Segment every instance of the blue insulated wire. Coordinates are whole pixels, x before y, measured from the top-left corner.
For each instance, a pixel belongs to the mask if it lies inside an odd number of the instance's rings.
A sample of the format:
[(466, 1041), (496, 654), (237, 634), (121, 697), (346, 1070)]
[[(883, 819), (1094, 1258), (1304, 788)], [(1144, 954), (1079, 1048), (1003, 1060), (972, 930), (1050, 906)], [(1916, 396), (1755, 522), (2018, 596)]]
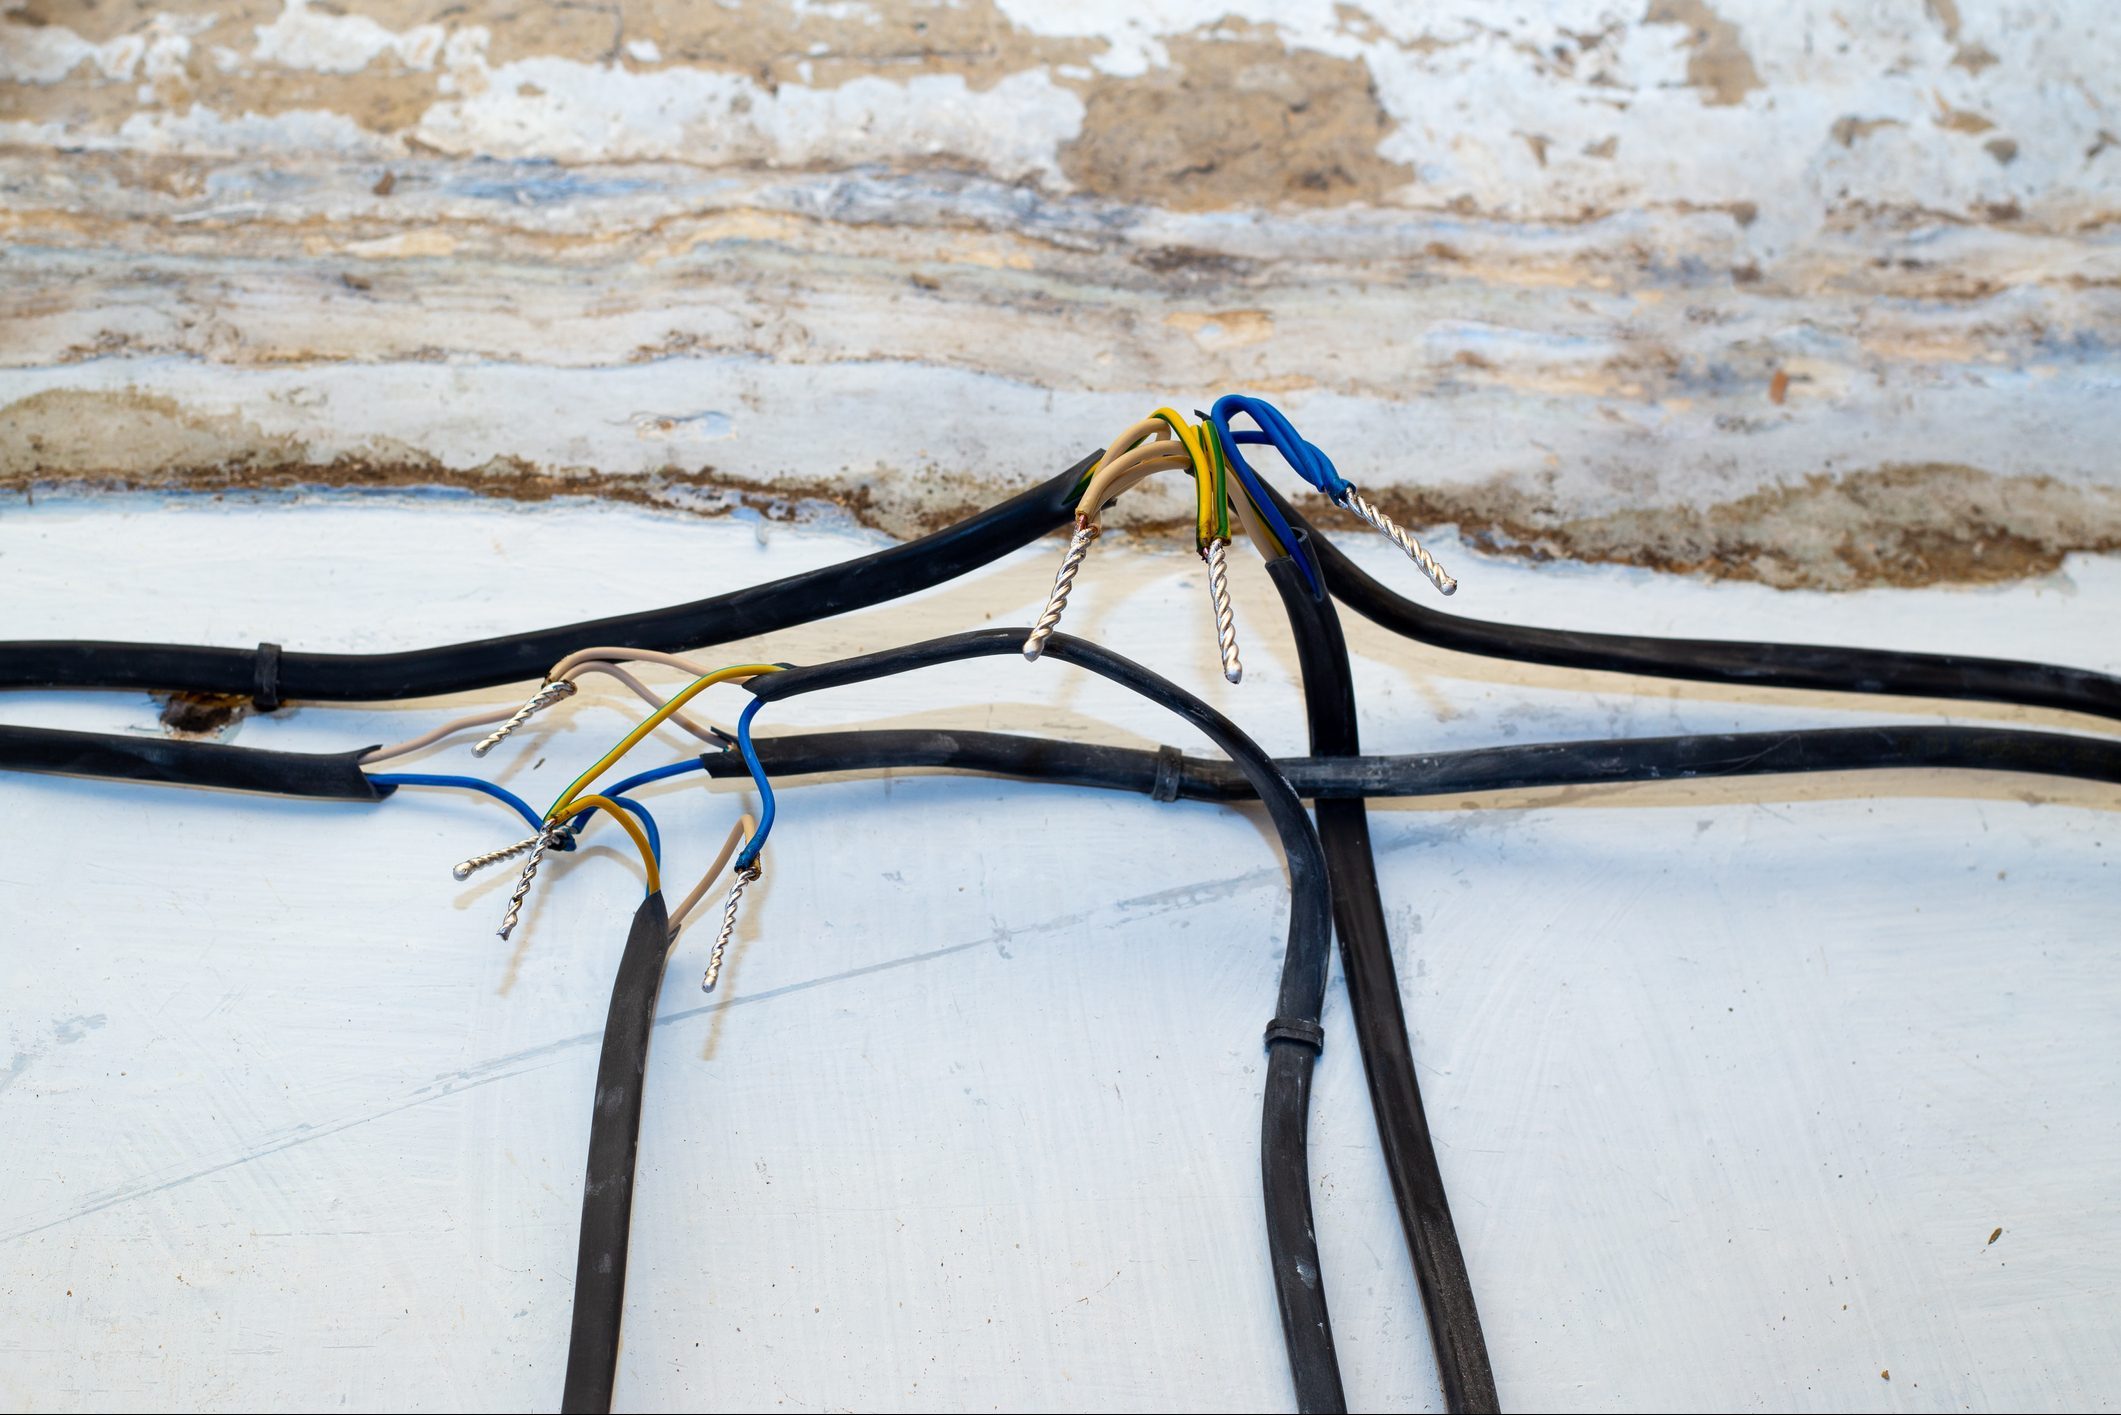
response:
[[(609, 798), (636, 816), (643, 826), (649, 841), (652, 854), (660, 870), (662, 858), (660, 833), (653, 817), (646, 808), (628, 797), (606, 792)], [(582, 812), (570, 826), (571, 831), (579, 833), (589, 812)]]
[(1260, 442), (1268, 440), (1258, 434), (1235, 434), (1229, 425), (1230, 410), (1226, 407), (1236, 395), (1228, 395), (1217, 401), (1210, 414), (1210, 421), (1225, 450), (1230, 469), (1244, 485), (1263, 520), (1295, 562), (1313, 593), (1322, 593), (1322, 582), (1303, 544), (1267, 494), (1256, 471), (1237, 448), (1240, 441)]
[[(1227, 403), (1231, 414), (1242, 413), (1251, 417), (1261, 429), (1260, 434), (1237, 434), (1236, 440), (1243, 443), (1272, 445), (1308, 483), (1338, 504), (1353, 487), (1338, 472), (1331, 460), (1322, 450), (1302, 437), (1279, 409), (1264, 400), (1241, 395), (1227, 395), (1215, 405), (1219, 415)], [(1226, 416), (1217, 425), (1227, 426)]]
[(510, 806), (535, 830), (543, 830), (543, 819), (524, 800), (505, 788), (491, 782), (469, 776), (404, 773), (370, 775), (369, 779), (378, 784), (394, 787), (407, 786), (421, 786), (459, 788), (481, 792)]
[(605, 794), (614, 796), (631, 791), (641, 786), (690, 772), (704, 770), (704, 763), (698, 756), (678, 762), (640, 772), (626, 778), (607, 790)]
[(734, 869), (745, 870), (754, 866), (774, 823), (776, 804), (771, 784), (758, 758), (751, 737), (751, 721), (765, 704), (765, 699), (755, 698), (745, 709), (739, 720), (737, 731), (738, 745), (760, 796), (761, 804), (757, 827), (735, 858)]

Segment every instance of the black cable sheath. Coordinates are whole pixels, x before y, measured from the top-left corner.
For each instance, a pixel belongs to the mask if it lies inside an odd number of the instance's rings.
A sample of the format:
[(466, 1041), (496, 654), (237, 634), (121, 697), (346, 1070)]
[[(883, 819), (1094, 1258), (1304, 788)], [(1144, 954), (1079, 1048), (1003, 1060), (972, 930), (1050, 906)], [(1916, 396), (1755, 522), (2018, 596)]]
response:
[(589, 1137), (569, 1345), (561, 1408), (565, 1415), (605, 1415), (611, 1408), (621, 1333), (632, 1204), (646, 1062), (670, 936), (664, 899), (660, 891), (650, 893), (636, 912), (615, 974), (598, 1068)]
[[(1313, 813), (1327, 864), (1345, 982), (1371, 1097), (1371, 1108), (1432, 1338), (1446, 1409), (1457, 1415), (1491, 1415), (1501, 1407), (1464, 1254), (1456, 1231), (1419, 1087), (1363, 801), (1355, 797), (1317, 800)], [(1330, 598), (1312, 591), (1291, 559), (1281, 558), (1267, 566), (1282, 601), (1298, 653), (1312, 753), (1321, 757), (1349, 757), (1360, 753), (1359, 721), (1345, 640)]]
[[(2005, 772), (2121, 782), (2121, 741), (2086, 735), (1924, 724), (1522, 744), (1437, 753), (1274, 759), (1277, 770), (1306, 798), (1418, 798), (1506, 790), (1650, 781), (1923, 768)], [(1227, 760), (982, 731), (869, 729), (759, 736), (754, 743), (766, 771), (776, 776), (932, 768), (1155, 795), (1163, 782), (1169, 799), (1228, 801), (1251, 799), (1256, 792), (1241, 770)], [(296, 753), (182, 740), (0, 724), (0, 769), (269, 793), (299, 798), (377, 801), (395, 792), (359, 769), (366, 748), (331, 754)], [(734, 750), (701, 757), (712, 777), (743, 777), (745, 766)]]
[(2075, 711), (2121, 721), (2121, 679), (2089, 670), (2035, 662), (1832, 646), (1619, 635), (1502, 624), (1449, 615), (1401, 596), (1365, 572), (1269, 487), (1269, 494), (1299, 532), (1306, 532), (1328, 591), (1349, 608), (1387, 630), (1435, 647), (1479, 656), (1589, 670), (1765, 687), (1999, 702)]
[(374, 801), (393, 789), (373, 783), (360, 769), (359, 760), (370, 747), (329, 754), (283, 752), (153, 736), (111, 734), (0, 724), (0, 769), (262, 792), (307, 798)]
[[(382, 654), (330, 654), (183, 645), (65, 640), (0, 642), (0, 688), (91, 688), (188, 691), (312, 701), (379, 701), (438, 695), (538, 678), (563, 655), (595, 642), (680, 652), (759, 635), (870, 606), (952, 579), (1036, 540), (1071, 519), (1075, 488), (1094, 459), (1087, 457), (1046, 483), (925, 537), (853, 561), (684, 605), (459, 644)], [(1369, 576), (1268, 487), (1294, 526), (1308, 531), (1330, 592), (1349, 608), (1391, 631), (1454, 652), (1592, 670), (1785, 688), (2011, 702), (2121, 718), (2121, 679), (2084, 669), (2009, 660), (1817, 646), (1613, 635), (1498, 624), (1445, 614), (1414, 603)]]
[[(477, 641), (391, 653), (341, 654), (236, 648), (93, 641), (0, 641), (0, 689), (62, 687), (185, 691), (248, 696), (269, 690), (275, 701), (381, 701), (452, 693), (540, 678), (559, 658), (588, 645), (607, 644), (680, 653), (774, 632), (890, 601), (958, 577), (1031, 543), (1071, 519), (1077, 489), (1095, 454), (1034, 488), (926, 536), (847, 562), (686, 604)], [(276, 668), (267, 690), (260, 669), (265, 658)]]
[[(2121, 783), (2121, 739), (1982, 727), (1920, 724), (1523, 744), (1436, 753), (1275, 759), (1277, 768), (1301, 796), (1315, 799), (1436, 797), (1520, 789), (1853, 771), (1925, 768), (2016, 773)], [(1176, 759), (1154, 751), (975, 731), (868, 729), (758, 736), (753, 743), (766, 772), (777, 777), (899, 769), (935, 768), (1155, 795), (1159, 781), (1169, 779), (1175, 799), (1224, 802), (1250, 798), (1251, 785), (1230, 762), (1187, 755)], [(709, 776), (735, 778), (747, 775), (741, 757), (730, 751), (702, 755)]]
[[(1077, 665), (1159, 703), (1202, 732), (1228, 755), (1262, 802), (1279, 837), (1290, 882), (1289, 931), (1275, 1017), (1270, 1021), (1261, 1146), (1264, 1205), (1275, 1284), (1299, 1411), (1345, 1411), (1346, 1401), (1335, 1354), (1311, 1209), (1307, 1136), (1309, 1096), (1330, 954), (1331, 907), (1324, 856), (1304, 805), (1263, 752), (1240, 728), (1201, 700), (1140, 665), (1084, 640), (1057, 633), (1047, 642), (1045, 657)], [(961, 634), (893, 650), (751, 678), (745, 687), (770, 701), (964, 659), (1019, 654), (1028, 629), (996, 629)]]

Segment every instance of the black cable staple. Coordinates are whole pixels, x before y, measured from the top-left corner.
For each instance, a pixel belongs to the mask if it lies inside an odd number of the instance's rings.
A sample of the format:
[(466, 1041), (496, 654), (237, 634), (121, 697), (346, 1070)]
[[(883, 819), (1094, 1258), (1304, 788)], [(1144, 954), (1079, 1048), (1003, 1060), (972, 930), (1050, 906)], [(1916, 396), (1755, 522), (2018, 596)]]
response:
[(1322, 1053), (1324, 1046), (1324, 1030), (1319, 1023), (1297, 1018), (1276, 1017), (1268, 1023), (1264, 1032), (1264, 1043), (1270, 1046), (1278, 1042), (1291, 1042), (1308, 1048), (1315, 1054)]
[(279, 677), (281, 645), (271, 642), (263, 642), (257, 648), (253, 685), (251, 694), (254, 711), (267, 714), (277, 711), (282, 704), (279, 691)]

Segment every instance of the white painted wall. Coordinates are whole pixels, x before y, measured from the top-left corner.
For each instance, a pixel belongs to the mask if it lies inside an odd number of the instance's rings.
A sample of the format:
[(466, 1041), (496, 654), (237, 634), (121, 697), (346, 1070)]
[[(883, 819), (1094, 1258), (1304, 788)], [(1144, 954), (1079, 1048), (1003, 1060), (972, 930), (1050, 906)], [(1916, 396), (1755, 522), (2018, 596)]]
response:
[[(1273, 395), (1362, 484), (1439, 534), (1467, 612), (1529, 622), (1981, 652), (2118, 670), (2117, 32), (2099, 0), (1646, 0), (1639, 4), (871, 3), (506, 8), (479, 0), (13, 0), (0, 14), (0, 637), (73, 635), (362, 649), (423, 644), (679, 600), (835, 560), (1043, 477), (1153, 406), (1241, 388)], [(1381, 806), (1374, 827), (1429, 1106), (1508, 1408), (2110, 1409), (2121, 1380), (2113, 793), (2041, 781), (1906, 775)], [(620, 1402), (630, 1408), (1280, 1408), (1289, 1400), (1256, 1212), (1257, 1041), (1280, 957), (1282, 876), (1251, 814), (918, 776), (793, 786), (722, 997), (702, 1002), (699, 937), (676, 949), (651, 1066)], [(448, 864), (509, 834), (487, 803), (410, 793), (374, 810), (0, 775), (0, 1025), (0, 1406), (540, 1408), (557, 1398), (595, 1034), (637, 878), (604, 848), (550, 869), (513, 951), (490, 937), (505, 881), (453, 885)], [(1381, 750), (1919, 717), (2098, 729), (2048, 714), (1645, 683), (1452, 659), (1350, 625), (1370, 745)], [(1359, 1408), (1433, 1408), (1434, 1376), (1335, 978), (1315, 1111), (1314, 1195), (1348, 1389)], [(1263, 580), (1238, 576), (1247, 683), (1222, 687), (1176, 492), (1150, 487), (1099, 551), (1068, 622), (1204, 691), (1278, 751), (1298, 750), (1290, 658)], [(1198, 746), (1141, 706), (1055, 666), (977, 665), (775, 710), (774, 726), (934, 722)], [(1032, 614), (1051, 576), (1051, 545), (907, 604), (729, 650), (815, 660)], [(296, 710), (240, 724), (231, 740), (320, 750), (406, 736), (506, 690), (446, 702)], [(623, 732), (624, 703), (586, 694), (479, 768), (529, 788)], [(159, 732), (146, 698), (13, 694), (8, 720)], [(657, 792), (676, 875), (719, 841), (740, 791)]]
[[(1378, 809), (1374, 829), (1425, 1090), (1508, 1408), (2104, 1409), (2121, 1375), (2114, 1226), (2115, 803), (2110, 790), (1932, 774), (1583, 791)], [(1261, 1244), (1256, 1171), (1258, 1029), (1270, 1009), (1284, 923), (1283, 875), (1254, 814), (957, 778), (791, 785), (722, 995), (697, 993), (705, 936), (675, 949), (651, 1060), (620, 1401), (626, 1408), (1284, 1408), (1289, 1398)], [(409, 791), (378, 808), (4, 776), (7, 1043), (0, 1158), (0, 1400), (13, 1408), (545, 1407), (557, 1398), (595, 1038), (638, 877), (625, 852), (600, 847), (548, 870), (514, 950), (491, 937), (506, 881), (453, 884), (447, 866), (515, 829), (485, 801)], [(63, 498), (0, 517), (0, 567), (44, 631), (374, 649), (504, 630), (553, 613), (599, 614), (739, 585), (860, 550), (844, 533), (573, 504), (510, 512), (467, 501), (276, 502)], [(2008, 652), (2121, 671), (2104, 617), (2121, 588), (2111, 559), (2013, 589), (1806, 595), (1606, 569), (1522, 568), (1445, 543), (1467, 608), (1513, 620)], [(1738, 691), (1475, 664), (1350, 626), (1373, 749), (1916, 718), (2084, 724), (2016, 710)], [(1313, 1173), (1326, 1271), (1351, 1397), (1359, 1408), (1434, 1408), (1434, 1376), (1335, 975), (1315, 1111)], [(1069, 621), (1221, 703), (1275, 751), (1300, 750), (1290, 656), (1263, 576), (1238, 574), (1247, 682), (1220, 684), (1195, 570), (1102, 547)], [(1061, 665), (968, 664), (775, 709), (767, 727), (929, 722), (1200, 746), (1152, 710)], [(809, 660), (1031, 613), (1050, 573), (1050, 545), (919, 600), (725, 651)], [(424, 760), (538, 789), (596, 755), (632, 718), (618, 699), (588, 692), (483, 764), (458, 744)], [(503, 690), (434, 704), (298, 709), (238, 726), (235, 742), (320, 750), (406, 735)], [(744, 792), (689, 784), (653, 792), (675, 879), (714, 846)], [(155, 732), (153, 704), (119, 694), (11, 698), (10, 720)], [(545, 567), (584, 555), (606, 569), (556, 592)], [(268, 555), (304, 569), (266, 598), (251, 567)], [(1407, 576), (1374, 540), (1354, 547), (1378, 573)], [(151, 548), (113, 574), (110, 544)]]

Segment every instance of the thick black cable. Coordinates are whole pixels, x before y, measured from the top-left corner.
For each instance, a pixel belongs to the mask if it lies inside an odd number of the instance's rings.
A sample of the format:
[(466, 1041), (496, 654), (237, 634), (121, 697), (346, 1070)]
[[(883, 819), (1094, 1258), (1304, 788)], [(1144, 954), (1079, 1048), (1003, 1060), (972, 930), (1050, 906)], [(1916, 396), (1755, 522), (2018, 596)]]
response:
[[(1313, 812), (1327, 864), (1345, 982), (1372, 1102), (1371, 1107), (1433, 1344), (1446, 1408), (1456, 1415), (1490, 1415), (1500, 1409), (1494, 1376), (1465, 1259), (1451, 1213), (1418, 1081), (1380, 890), (1364, 802), (1358, 798), (1318, 799)], [(1313, 592), (1290, 559), (1269, 564), (1297, 648), (1312, 753), (1321, 757), (1348, 757), (1360, 752), (1358, 715), (1345, 640), (1330, 598)]]
[(1478, 656), (1588, 670), (1764, 687), (1998, 702), (2074, 711), (2121, 721), (2121, 679), (2089, 670), (2027, 661), (1832, 646), (1619, 635), (1492, 623), (1444, 613), (1403, 597), (1366, 573), (1269, 487), (1270, 496), (1308, 540), (1330, 594), (1384, 629), (1435, 647)]
[[(767, 633), (877, 604), (956, 577), (1035, 541), (1071, 518), (1076, 489), (1092, 460), (1087, 457), (1053, 479), (947, 528), (861, 559), (689, 604), (466, 643), (382, 654), (328, 654), (181, 645), (63, 640), (0, 642), (0, 688), (64, 687), (188, 691), (312, 701), (381, 701), (449, 693), (538, 678), (563, 655), (595, 642), (680, 652)], [(1454, 652), (1592, 670), (1785, 688), (1997, 701), (2072, 710), (2121, 720), (2121, 679), (2088, 670), (2029, 662), (1834, 647), (1599, 634), (1490, 623), (1441, 613), (1400, 596), (1363, 571), (1313, 529), (1310, 542), (1330, 591), (1344, 604), (1388, 630)], [(1311, 529), (1270, 487), (1269, 494), (1299, 528)]]
[[(1324, 855), (1303, 804), (1261, 749), (1236, 725), (1196, 697), (1136, 663), (1084, 640), (1056, 633), (1047, 643), (1044, 656), (1084, 668), (1162, 705), (1208, 736), (1234, 763), (1262, 802), (1279, 837), (1290, 882), (1289, 931), (1275, 1017), (1268, 1024), (1261, 1149), (1264, 1205), (1275, 1284), (1299, 1411), (1344, 1411), (1346, 1407), (1331, 1331), (1311, 1209), (1308, 1156), (1308, 1108), (1330, 952), (1331, 909)], [(875, 654), (751, 678), (745, 686), (757, 697), (771, 701), (969, 658), (1019, 654), (1027, 629), (995, 629), (962, 634)]]
[(647, 1055), (670, 938), (664, 897), (653, 891), (636, 911), (615, 975), (598, 1068), (589, 1137), (568, 1355), (561, 1408), (565, 1415), (603, 1415), (611, 1409), (621, 1333), (635, 1171)]
[(368, 748), (329, 754), (283, 752), (153, 736), (111, 734), (0, 724), (0, 769), (252, 791), (307, 798), (374, 801), (389, 793), (390, 788), (376, 785), (360, 770), (359, 761)]
[(0, 688), (94, 688), (185, 691), (245, 696), (270, 693), (272, 701), (380, 701), (439, 695), (540, 678), (557, 661), (574, 650), (601, 643), (679, 653), (766, 634), (890, 601), (956, 578), (1037, 540), (1072, 517), (1074, 501), (1094, 454), (1036, 487), (927, 536), (848, 562), (687, 604), (459, 644), (390, 653), (345, 654), (121, 642), (67, 641), (0, 641)]
[[(1923, 768), (2003, 772), (2121, 782), (2121, 739), (1985, 727), (1922, 724), (1520, 744), (1439, 753), (1274, 759), (1276, 768), (1305, 798), (1420, 798), (1493, 791), (1653, 781)], [(1231, 761), (1182, 754), (978, 731), (869, 729), (760, 736), (754, 743), (766, 771), (777, 776), (931, 768), (1147, 794), (1162, 800), (1234, 801), (1253, 798), (1253, 786)], [(0, 769), (259, 792), (299, 798), (378, 801), (398, 789), (359, 770), (364, 749), (328, 754), (286, 752), (202, 742), (0, 724)], [(742, 777), (747, 769), (733, 750), (701, 758), (712, 777)]]
[[(1327, 758), (1278, 758), (1274, 764), (1301, 796), (1314, 799), (1437, 797), (1522, 789), (1876, 770), (1938, 769), (2042, 775), (2121, 784), (2121, 740), (2093, 736), (1965, 726), (1919, 724), (1522, 744), (1436, 753)], [(753, 742), (763, 767), (773, 777), (931, 768), (1147, 794), (1160, 799), (1232, 801), (1251, 797), (1251, 785), (1230, 762), (1174, 753), (976, 731), (869, 729), (759, 736)], [(744, 777), (747, 768), (734, 750), (702, 756), (710, 777)]]

